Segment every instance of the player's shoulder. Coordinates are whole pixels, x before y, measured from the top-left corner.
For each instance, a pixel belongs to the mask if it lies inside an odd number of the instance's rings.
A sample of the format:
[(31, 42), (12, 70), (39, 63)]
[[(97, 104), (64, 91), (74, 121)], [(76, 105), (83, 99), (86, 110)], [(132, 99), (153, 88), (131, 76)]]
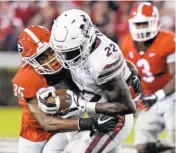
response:
[(156, 38), (157, 39), (156, 43), (157, 43), (161, 46), (163, 46), (167, 44), (173, 44), (174, 46), (175, 37), (174, 33), (169, 31), (164, 30), (160, 30)]
[(162, 38), (174, 38), (175, 36), (176, 35), (172, 32), (167, 30), (160, 30), (159, 33)]
[(15, 88), (19, 88), (19, 87), (24, 89), (24, 93), (23, 93), (25, 98), (30, 98), (28, 97), (34, 96), (38, 89), (44, 86), (46, 86), (46, 81), (44, 77), (35, 72), (35, 71), (30, 65), (26, 64), (27, 65), (22, 65), (19, 69), (18, 71), (12, 80), (12, 83)]
[(37, 82), (44, 79), (41, 75), (37, 74), (35, 71), (30, 65), (26, 64), (27, 65), (22, 65), (17, 72), (12, 80), (12, 82), (18, 84), (23, 85), (30, 84), (32, 81), (32, 83)]
[(103, 34), (99, 34), (101, 35), (98, 35), (96, 41), (96, 45), (94, 49), (90, 55), (89, 58), (93, 60), (96, 58), (96, 59), (98, 58), (100, 59), (96, 61), (99, 62), (97, 61), (101, 62), (99, 61), (110, 58), (114, 55), (116, 54), (114, 53), (121, 53), (121, 50), (119, 48), (118, 44), (117, 44)]
[(166, 56), (174, 52), (175, 52), (175, 36), (173, 32), (171, 32), (164, 30), (160, 30), (158, 34), (155, 39), (154, 44), (152, 45), (154, 48), (154, 50), (159, 51), (157, 52), (163, 56)]
[(132, 38), (130, 33), (128, 32), (127, 34), (122, 37), (124, 38), (121, 38), (120, 43), (120, 47), (123, 53), (123, 54), (127, 52), (132, 48), (134, 47), (134, 42)]
[(121, 66), (124, 61), (124, 59), (121, 51), (118, 45), (104, 35), (100, 36), (96, 38), (99, 40), (98, 46), (90, 55), (88, 59), (89, 64), (89, 68), (91, 75), (94, 79), (96, 81), (101, 76), (105, 77), (106, 76), (115, 72), (113, 71), (117, 71), (120, 66), (121, 68)]
[(123, 43), (131, 41), (133, 41), (133, 40), (130, 33), (129, 32), (125, 34), (121, 40)]

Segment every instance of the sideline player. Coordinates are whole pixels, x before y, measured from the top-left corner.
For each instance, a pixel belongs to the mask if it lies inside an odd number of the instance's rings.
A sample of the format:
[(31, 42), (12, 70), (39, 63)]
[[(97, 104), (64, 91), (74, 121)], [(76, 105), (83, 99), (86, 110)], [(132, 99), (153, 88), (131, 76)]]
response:
[[(22, 121), (18, 149), (18, 153), (55, 153), (57, 150), (57, 153), (61, 152), (65, 147), (68, 142), (66, 136), (64, 132), (68, 131), (87, 130), (92, 130), (94, 125), (94, 128), (100, 131), (105, 132), (103, 131), (114, 129), (114, 128), (118, 121), (118, 117), (116, 118), (105, 118), (101, 124), (97, 123), (98, 118), (94, 117), (91, 117), (87, 119), (80, 119), (78, 123), (78, 119), (61, 119), (56, 117), (50, 116), (44, 113), (38, 108), (38, 104), (34, 97), (35, 97), (38, 90), (45, 87), (52, 86), (58, 84), (59, 87), (68, 88), (74, 91), (78, 90), (76, 86), (73, 82), (69, 77), (69, 72), (62, 68), (57, 57), (55, 53), (49, 46), (50, 31), (43, 27), (37, 26), (30, 26), (21, 32), (18, 43), (18, 50), (20, 54), (22, 59), (25, 63), (22, 65), (12, 81), (14, 89), (14, 93), (19, 99), (19, 105), (23, 108)], [(106, 126), (110, 124), (112, 126)]]
[(122, 40), (121, 47), (123, 53), (125, 58), (133, 62), (136, 66), (142, 79), (141, 83), (143, 92), (141, 98), (143, 105), (149, 109), (145, 111), (144, 110), (140, 113), (137, 119), (135, 127), (135, 144), (137, 149), (139, 153), (156, 153), (166, 149), (171, 149), (172, 147), (168, 145), (157, 142), (158, 137), (161, 132), (166, 129), (169, 143), (175, 144), (175, 108), (175, 43), (175, 37), (172, 32), (160, 30), (160, 19), (158, 10), (155, 6), (150, 3), (144, 3), (139, 3), (134, 6), (131, 11), (129, 21), (129, 25), (130, 33)]
[[(63, 67), (70, 70), (72, 77), (74, 81), (81, 91), (87, 101), (98, 102), (100, 103), (104, 101), (112, 102), (116, 103), (120, 110), (119, 114), (123, 114), (125, 118), (124, 126), (112, 132), (108, 135), (106, 134), (103, 136), (99, 135), (95, 135), (92, 139), (87, 139), (86, 135), (89, 134), (86, 132), (81, 132), (76, 135), (73, 139), (67, 146), (63, 153), (99, 153), (101, 152), (106, 153), (113, 150), (116, 146), (120, 150), (120, 145), (124, 139), (128, 136), (131, 131), (133, 123), (133, 115), (131, 114), (135, 112), (135, 107), (129, 92), (129, 89), (127, 85), (128, 81), (130, 82), (135, 77), (131, 73), (123, 56), (117, 44), (113, 42), (104, 35), (96, 31), (89, 16), (84, 12), (80, 10), (72, 9), (74, 10), (69, 10), (61, 14), (56, 20), (52, 28), (50, 43), (52, 48), (57, 51), (60, 60), (63, 65)], [(73, 150), (77, 144), (80, 144), (79, 148)]]

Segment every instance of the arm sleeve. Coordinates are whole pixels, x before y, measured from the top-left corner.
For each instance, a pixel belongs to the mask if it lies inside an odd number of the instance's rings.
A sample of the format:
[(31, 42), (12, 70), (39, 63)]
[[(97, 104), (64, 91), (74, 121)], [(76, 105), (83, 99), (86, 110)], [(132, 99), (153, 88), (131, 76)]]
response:
[(173, 53), (168, 55), (166, 59), (167, 64), (168, 63), (172, 63), (175, 62), (176, 53), (175, 52)]

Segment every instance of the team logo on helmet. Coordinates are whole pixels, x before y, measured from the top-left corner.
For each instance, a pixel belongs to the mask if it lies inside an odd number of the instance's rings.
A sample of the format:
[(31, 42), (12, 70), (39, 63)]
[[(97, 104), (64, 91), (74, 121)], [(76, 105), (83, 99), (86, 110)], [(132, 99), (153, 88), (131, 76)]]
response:
[(24, 49), (21, 43), (18, 42), (18, 52), (21, 53), (22, 53)]

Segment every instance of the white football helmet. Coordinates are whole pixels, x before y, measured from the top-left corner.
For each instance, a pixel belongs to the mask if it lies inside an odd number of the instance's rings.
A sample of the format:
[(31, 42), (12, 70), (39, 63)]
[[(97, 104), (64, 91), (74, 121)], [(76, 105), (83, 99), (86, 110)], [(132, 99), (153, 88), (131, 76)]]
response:
[(96, 36), (95, 29), (91, 20), (88, 14), (83, 11), (75, 9), (74, 9), (63, 12), (53, 23), (51, 35), (50, 40), (51, 49), (52, 47), (58, 53), (60, 60), (64, 67), (69, 69), (74, 68), (82, 64), (87, 58), (89, 54), (93, 44), (95, 42)]
[[(139, 42), (144, 41), (150, 40), (150, 39), (154, 38), (157, 34), (160, 28), (159, 21), (159, 13), (157, 8), (150, 3), (148, 2), (141, 2), (143, 3), (139, 3), (133, 6), (133, 8), (131, 9), (129, 21), (129, 28), (131, 35), (133, 39), (134, 40)], [(147, 27), (138, 29), (136, 25), (141, 23), (146, 23), (147, 25)]]

